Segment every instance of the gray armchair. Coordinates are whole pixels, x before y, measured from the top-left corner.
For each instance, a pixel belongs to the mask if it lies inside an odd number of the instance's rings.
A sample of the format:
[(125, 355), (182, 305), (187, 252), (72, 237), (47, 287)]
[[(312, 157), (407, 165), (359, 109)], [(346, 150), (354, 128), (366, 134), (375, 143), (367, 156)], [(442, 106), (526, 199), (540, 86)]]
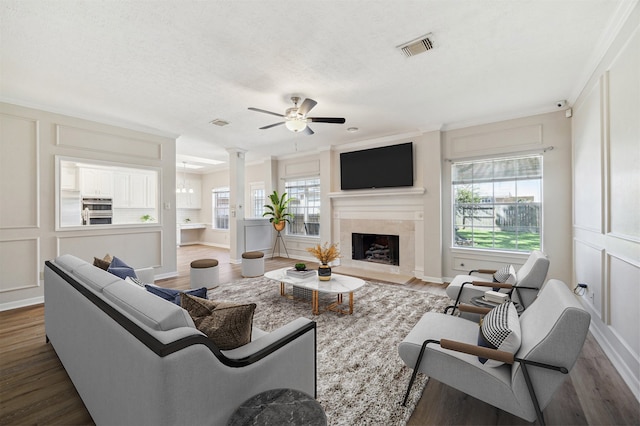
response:
[(546, 278), (549, 266), (549, 260), (543, 252), (534, 249), (530, 254), (527, 260), (516, 273), (516, 283), (512, 285), (493, 282), (491, 278), (480, 277), (472, 275), (473, 273), (492, 274), (497, 270), (479, 269), (470, 271), (468, 275), (459, 275), (454, 278), (446, 289), (447, 296), (455, 301), (453, 305), (446, 307), (445, 313), (451, 310), (452, 315), (460, 303), (469, 303), (472, 298), (482, 296), (485, 292), (494, 288), (500, 288), (501, 292), (509, 293), (512, 301), (521, 305), (523, 309), (527, 307), (534, 301)]
[[(425, 314), (399, 346), (399, 354), (405, 364), (414, 370), (405, 399), (406, 403), (415, 375), (419, 372), (483, 401), (528, 421), (544, 424), (542, 412), (567, 376), (577, 360), (585, 341), (591, 316), (582, 308), (572, 292), (560, 280), (550, 280), (539, 293), (537, 299), (519, 317), (521, 344), (515, 354), (477, 346), (479, 328), (477, 323), (460, 317), (430, 312)], [(479, 361), (478, 356), (507, 362), (499, 367), (488, 366)]]

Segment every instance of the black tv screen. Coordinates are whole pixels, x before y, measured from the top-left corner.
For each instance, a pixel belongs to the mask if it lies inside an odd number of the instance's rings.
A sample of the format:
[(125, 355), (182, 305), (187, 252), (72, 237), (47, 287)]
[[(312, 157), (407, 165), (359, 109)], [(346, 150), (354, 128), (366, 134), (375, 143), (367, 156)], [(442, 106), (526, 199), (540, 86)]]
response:
[(412, 142), (402, 144), (343, 153), (340, 154), (341, 190), (413, 186), (413, 149)]

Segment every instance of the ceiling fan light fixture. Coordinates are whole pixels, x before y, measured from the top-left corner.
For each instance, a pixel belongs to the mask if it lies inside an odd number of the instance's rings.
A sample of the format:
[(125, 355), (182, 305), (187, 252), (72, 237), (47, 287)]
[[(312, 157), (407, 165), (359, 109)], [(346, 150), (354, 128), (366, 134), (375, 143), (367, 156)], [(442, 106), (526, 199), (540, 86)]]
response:
[(294, 119), (290, 119), (285, 122), (285, 125), (290, 131), (297, 132), (303, 131), (306, 127), (307, 125), (306, 120)]

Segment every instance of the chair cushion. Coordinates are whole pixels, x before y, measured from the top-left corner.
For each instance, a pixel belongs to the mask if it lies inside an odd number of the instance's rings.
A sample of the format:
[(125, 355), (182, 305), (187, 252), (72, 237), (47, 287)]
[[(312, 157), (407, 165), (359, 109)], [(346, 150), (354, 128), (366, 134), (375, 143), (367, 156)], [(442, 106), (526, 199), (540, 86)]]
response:
[[(522, 337), (518, 315), (515, 305), (511, 302), (507, 302), (497, 306), (484, 316), (480, 324), (480, 331), (478, 335), (478, 345), (515, 354), (520, 347)], [(503, 362), (479, 357), (479, 361), (484, 364), (491, 367), (497, 367), (504, 364)]]
[(207, 288), (203, 287), (191, 290), (179, 290), (167, 288), (164, 288), (153, 285), (146, 284), (144, 286), (147, 291), (173, 303), (180, 306), (181, 294), (185, 293), (204, 298), (208, 297), (207, 296)]
[(508, 265), (496, 271), (493, 275), (494, 282), (504, 283), (513, 285), (516, 284), (516, 272), (513, 265)]
[(198, 330), (206, 334), (220, 350), (231, 350), (251, 342), (253, 315), (256, 307), (256, 303), (246, 304), (241, 304), (213, 301), (183, 293), (181, 297), (181, 305), (191, 316)]

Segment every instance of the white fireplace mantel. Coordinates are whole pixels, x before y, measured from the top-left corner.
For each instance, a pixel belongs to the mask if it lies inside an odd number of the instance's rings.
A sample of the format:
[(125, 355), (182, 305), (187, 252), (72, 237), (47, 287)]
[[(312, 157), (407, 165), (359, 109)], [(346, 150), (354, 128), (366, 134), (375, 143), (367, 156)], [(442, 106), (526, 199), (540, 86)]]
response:
[(426, 190), (422, 187), (413, 187), (409, 188), (391, 188), (363, 190), (343, 191), (329, 193), (328, 196), (335, 199), (357, 197), (378, 197), (401, 196), (417, 196), (425, 194)]

